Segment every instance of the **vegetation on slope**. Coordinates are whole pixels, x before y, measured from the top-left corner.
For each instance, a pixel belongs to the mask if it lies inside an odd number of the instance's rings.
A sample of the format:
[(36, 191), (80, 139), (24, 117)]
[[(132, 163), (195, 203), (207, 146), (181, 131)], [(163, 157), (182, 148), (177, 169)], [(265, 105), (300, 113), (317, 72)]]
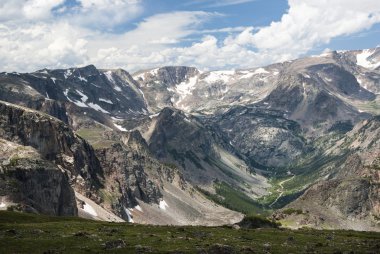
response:
[(380, 233), (368, 232), (340, 231), (295, 230), (297, 231), (270, 228), (252, 229), (239, 229), (229, 226), (220, 227), (164, 226), (139, 225), (124, 223), (114, 223), (90, 221), (77, 218), (51, 217), (10, 212), (0, 212), (0, 253), (309, 253), (375, 253), (379, 250)]

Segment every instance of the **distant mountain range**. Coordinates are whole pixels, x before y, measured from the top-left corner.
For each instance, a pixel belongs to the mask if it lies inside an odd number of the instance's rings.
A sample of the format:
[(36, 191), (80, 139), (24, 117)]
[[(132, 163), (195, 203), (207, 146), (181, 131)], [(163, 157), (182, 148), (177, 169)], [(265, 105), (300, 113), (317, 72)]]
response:
[(15, 209), (53, 215), (72, 215), (101, 220), (120, 221), (124, 220), (138, 223), (169, 224), (216, 225), (238, 222), (244, 214), (259, 213), (270, 216), (290, 227), (343, 228), (361, 230), (380, 230), (380, 48), (364, 50), (330, 52), (319, 55), (247, 70), (203, 72), (193, 67), (171, 66), (141, 71), (131, 74), (124, 70), (103, 70), (91, 65), (86, 67), (55, 70), (46, 69), (30, 73), (0, 73), (0, 163), (0, 209)]

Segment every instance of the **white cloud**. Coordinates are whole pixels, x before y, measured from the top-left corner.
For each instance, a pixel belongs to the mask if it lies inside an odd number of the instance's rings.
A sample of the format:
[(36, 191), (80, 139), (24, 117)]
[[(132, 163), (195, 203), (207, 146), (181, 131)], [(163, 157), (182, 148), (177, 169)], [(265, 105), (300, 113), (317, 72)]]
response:
[[(117, 51), (118, 59), (126, 59), (124, 66), (131, 70), (163, 65), (191, 65), (206, 69), (235, 68), (243, 68), (269, 64), (275, 62), (290, 60), (303, 55), (316, 47), (327, 43), (333, 38), (344, 35), (349, 35), (369, 28), (374, 24), (380, 22), (380, 2), (365, 0), (360, 2), (349, 0), (289, 0), (289, 11), (284, 14), (279, 22), (273, 22), (269, 26), (256, 29), (249, 27), (237, 34), (227, 36), (223, 41), (213, 36), (206, 36), (200, 41), (188, 47), (177, 47), (169, 46), (160, 50), (151, 51), (146, 48), (133, 47), (133, 50)], [(210, 29), (209, 33), (218, 32)]]
[(31, 19), (46, 19), (51, 17), (51, 11), (53, 8), (58, 6), (62, 4), (65, 0), (28, 0), (30, 1), (25, 1), (25, 3), (23, 7), (23, 11), (26, 18)]
[(200, 4), (206, 4), (206, 7), (219, 7), (235, 5), (251, 2), (258, 1), (256, 0), (194, 0), (187, 5)]
[[(221, 14), (198, 11), (185, 11), (157, 14), (147, 18), (137, 24), (136, 28), (121, 34), (116, 34), (109, 31), (121, 24), (129, 22), (131, 17), (141, 12), (142, 4), (141, 0), (80, 0), (80, 5), (73, 8), (60, 9), (58, 17), (53, 18), (52, 9), (56, 11), (62, 1), (51, 1), (23, 0), (6, 1), (0, 0), (0, 59), (1, 71), (30, 71), (46, 67), (53, 68), (89, 64), (94, 64), (101, 68), (124, 68), (130, 71), (164, 65), (190, 65), (205, 69), (245, 68), (263, 65), (275, 62), (289, 60), (306, 54), (317, 47), (323, 46), (334, 38), (367, 30), (373, 25), (380, 22), (380, 2), (371, 0), (354, 1), (350, 0), (289, 0), (289, 8), (279, 21), (262, 28), (244, 27), (231, 27), (216, 29), (205, 29), (203, 24), (212, 18), (220, 17)], [(25, 14), (25, 6), (36, 10), (34, 16)], [(179, 43), (189, 39), (185, 45)], [(41, 5), (46, 7), (42, 12)], [(210, 34), (218, 33), (217, 37)], [(198, 35), (205, 35), (199, 39)]]
[(237, 27), (228, 27), (216, 29), (207, 29), (194, 32), (197, 33), (202, 34), (211, 33), (231, 33), (242, 32), (246, 30), (247, 29), (254, 29), (253, 27), (239, 26)]
[(2, 66), (2, 71), (30, 71), (46, 67), (58, 68), (62, 67), (66, 67), (83, 64), (86, 60), (87, 56), (86, 45), (87, 41), (82, 36), (88, 32), (82, 29), (74, 28), (66, 22), (59, 22), (61, 23), (47, 24), (41, 23), (28, 25), (21, 27), (14, 25), (0, 25), (0, 66)]
[(89, 27), (101, 29), (111, 29), (115, 26), (121, 25), (130, 20), (131, 20), (141, 14), (143, 10), (142, 5), (142, 0), (78, 0), (82, 8), (80, 8), (78, 12), (70, 16), (73, 22)]
[(13, 1), (5, 0), (0, 0), (0, 21), (5, 21), (14, 20), (18, 21), (26, 19), (35, 20), (47, 19), (51, 17), (51, 10), (56, 7), (62, 4), (66, 0), (11, 0)]
[(287, 14), (284, 14), (279, 22), (274, 22), (269, 26), (261, 29), (251, 37), (251, 44), (262, 51), (269, 50), (274, 50), (274, 53), (283, 53), (288, 52), (295, 56), (306, 53), (317, 45), (329, 43), (328, 42), (333, 38), (343, 35), (349, 35), (365, 29), (369, 29), (373, 24), (380, 22), (380, 1), (364, 0), (359, 1), (355, 0), (289, 0), (289, 10)]

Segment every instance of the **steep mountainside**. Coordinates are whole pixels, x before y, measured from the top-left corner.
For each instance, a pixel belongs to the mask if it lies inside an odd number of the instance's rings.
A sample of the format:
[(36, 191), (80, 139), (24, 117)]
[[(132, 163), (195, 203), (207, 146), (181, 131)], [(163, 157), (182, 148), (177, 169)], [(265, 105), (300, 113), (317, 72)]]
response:
[(342, 149), (349, 150), (349, 155), (338, 167), (333, 169), (325, 178), (309, 188), (301, 197), (286, 207), (303, 212), (298, 214), (285, 215), (280, 212), (276, 216), (294, 226), (299, 226), (310, 225), (321, 228), (343, 228), (359, 230), (379, 230), (380, 219), (380, 190), (379, 186), (380, 180), (380, 118), (378, 116), (359, 124), (343, 138), (337, 142), (335, 146), (330, 149), (332, 153), (342, 153)]
[[(93, 219), (120, 220), (159, 224), (218, 224), (237, 221), (242, 215), (215, 204), (211, 200), (230, 208), (247, 213), (280, 208), (292, 202), (289, 206), (295, 209), (311, 204), (306, 200), (315, 200), (315, 211), (329, 207), (321, 217), (336, 227), (344, 227), (342, 218), (353, 219), (345, 228), (373, 228), (378, 217), (377, 188), (376, 154), (379, 150), (376, 115), (380, 114), (380, 48), (365, 50), (330, 52), (319, 55), (247, 70), (219, 71), (203, 72), (192, 67), (172, 66), (142, 71), (131, 75), (125, 70), (100, 70), (93, 66), (60, 70), (42, 70), (31, 73), (0, 73), (0, 100), (8, 101), (0, 103), (0, 136), (3, 150), (10, 149), (2, 159), (2, 184), (17, 183), (18, 188), (8, 188), (1, 194), (2, 202), (22, 203), (25, 208), (49, 214), (76, 214)], [(39, 193), (47, 191), (50, 198), (38, 200)], [(18, 150), (22, 150), (20, 160), (11, 161)], [(306, 224), (316, 226), (316, 222), (310, 216)], [(338, 211), (339, 219), (333, 216), (331, 211)], [(37, 193), (28, 197), (26, 192)], [(37, 187), (44, 185), (46, 190)]]
[(257, 175), (251, 169), (245, 162), (243, 158), (228, 142), (227, 138), (222, 135), (217, 131), (209, 127), (202, 124), (196, 117), (188, 115), (179, 110), (165, 108), (159, 115), (153, 118), (149, 127), (143, 134), (147, 141), (151, 152), (160, 160), (166, 163), (174, 163), (180, 168), (186, 180), (192, 183), (203, 187), (209, 189), (216, 179), (223, 181), (255, 197), (261, 196), (266, 193), (265, 188), (268, 186), (264, 178)]

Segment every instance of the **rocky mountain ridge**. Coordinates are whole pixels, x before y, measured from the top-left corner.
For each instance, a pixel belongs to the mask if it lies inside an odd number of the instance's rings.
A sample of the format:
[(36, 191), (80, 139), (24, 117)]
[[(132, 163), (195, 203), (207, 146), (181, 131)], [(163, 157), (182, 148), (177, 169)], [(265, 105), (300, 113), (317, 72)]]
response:
[[(367, 50), (331, 52), (259, 68), (244, 70), (203, 72), (192, 67), (173, 66), (141, 71), (132, 75), (123, 70), (101, 70), (91, 66), (61, 70), (42, 70), (32, 73), (0, 73), (0, 99), (21, 106), (12, 106), (2, 103), (4, 113), (1, 136), (5, 141), (33, 147), (42, 158), (66, 169), (69, 182), (76, 192), (90, 199), (102, 208), (126, 220), (147, 223), (166, 224), (204, 223), (206, 217), (213, 223), (219, 223), (218, 214), (233, 221), (241, 215), (211, 203), (210, 198), (235, 209), (223, 188), (236, 191), (240, 202), (262, 202), (261, 206), (270, 209), (288, 204), (299, 196), (310, 195), (312, 189), (321, 190), (314, 183), (329, 177), (339, 167), (343, 173), (348, 160), (357, 153), (356, 148), (345, 143), (340, 147), (335, 144), (346, 138), (365, 121), (380, 113), (380, 91), (379, 48)], [(46, 114), (18, 120), (24, 113), (39, 111)], [(373, 181), (366, 185), (360, 185), (359, 189), (377, 188)], [(52, 142), (51, 137), (59, 137), (65, 132), (64, 138), (57, 138), (59, 150)], [(284, 185), (276, 186), (276, 182), (291, 176)], [(82, 204), (77, 207), (82, 215), (86, 206)], [(370, 129), (374, 138), (379, 136), (375, 129)], [(359, 153), (363, 161), (370, 153)], [(349, 173), (342, 178), (350, 178)], [(73, 160), (74, 166), (68, 165)], [(280, 189), (287, 188), (287, 193)]]

